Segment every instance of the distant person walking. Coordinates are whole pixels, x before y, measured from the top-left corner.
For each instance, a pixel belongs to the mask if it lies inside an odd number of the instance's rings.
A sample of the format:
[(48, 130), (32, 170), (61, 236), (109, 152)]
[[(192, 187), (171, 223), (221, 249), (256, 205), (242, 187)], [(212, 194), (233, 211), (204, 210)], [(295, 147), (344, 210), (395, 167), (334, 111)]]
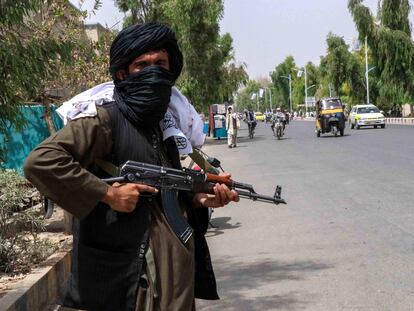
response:
[(237, 117), (236, 113), (233, 113), (233, 109), (230, 105), (227, 109), (226, 123), (226, 127), (228, 140), (228, 146), (229, 148), (233, 148), (237, 147)]

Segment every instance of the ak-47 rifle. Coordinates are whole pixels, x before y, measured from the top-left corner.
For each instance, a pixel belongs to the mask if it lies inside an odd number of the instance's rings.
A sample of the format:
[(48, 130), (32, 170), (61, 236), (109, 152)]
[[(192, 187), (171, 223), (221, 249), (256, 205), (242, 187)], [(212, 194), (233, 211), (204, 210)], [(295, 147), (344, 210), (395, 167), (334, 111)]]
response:
[[(177, 202), (176, 191), (181, 190), (197, 193), (207, 193), (214, 194), (213, 190), (215, 183), (226, 184), (228, 187), (237, 191), (240, 197), (260, 201), (277, 204), (281, 203), (287, 204), (281, 197), (281, 187), (277, 185), (274, 197), (257, 194), (254, 190), (252, 185), (247, 184), (234, 181), (229, 178), (209, 173), (205, 173), (187, 168), (182, 170), (153, 165), (140, 162), (128, 161), (120, 167), (119, 177), (114, 177), (103, 179), (105, 182), (110, 183), (118, 182), (123, 183), (139, 183), (148, 185), (160, 189), (164, 213), (169, 224), (174, 232), (184, 245), (187, 242), (193, 231), (182, 214)], [(146, 197), (145, 193), (142, 197)]]
[(277, 186), (273, 196), (257, 194), (252, 185), (235, 181), (229, 178), (217, 175), (198, 171), (186, 168), (182, 170), (143, 163), (141, 162), (128, 161), (120, 167), (120, 176), (103, 179), (105, 182), (110, 183), (118, 182), (123, 183), (136, 183), (145, 184), (160, 189), (182, 190), (196, 193), (200, 192), (214, 194), (213, 188), (216, 183), (224, 184), (238, 192), (240, 197), (250, 199), (254, 201), (258, 201), (277, 204), (287, 204), (281, 197), (281, 186)]

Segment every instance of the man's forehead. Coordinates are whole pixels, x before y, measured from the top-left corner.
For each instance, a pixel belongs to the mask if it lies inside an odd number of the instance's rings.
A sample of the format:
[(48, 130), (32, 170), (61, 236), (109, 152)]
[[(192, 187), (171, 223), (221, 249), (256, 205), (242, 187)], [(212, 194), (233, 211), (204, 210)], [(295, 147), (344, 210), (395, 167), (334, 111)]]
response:
[(135, 60), (136, 60), (147, 57), (148, 56), (152, 56), (156, 54), (157, 54), (161, 57), (168, 57), (169, 55), (167, 51), (168, 50), (162, 49), (157, 49), (159, 50), (154, 50), (147, 52), (144, 53), (138, 56)]

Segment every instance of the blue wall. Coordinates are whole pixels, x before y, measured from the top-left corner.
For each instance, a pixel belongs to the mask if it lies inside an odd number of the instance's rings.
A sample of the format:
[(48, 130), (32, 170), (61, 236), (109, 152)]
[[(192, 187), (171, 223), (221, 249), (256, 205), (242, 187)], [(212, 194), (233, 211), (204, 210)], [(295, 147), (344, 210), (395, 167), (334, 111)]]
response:
[[(25, 159), (32, 149), (45, 139), (50, 136), (50, 135), (43, 117), (44, 111), (44, 106), (40, 105), (32, 105), (28, 106), (22, 106), (21, 110), (27, 122), (26, 126), (19, 133), (14, 126), (11, 125), (4, 136), (0, 134), (0, 143), (2, 147), (6, 149), (4, 167), (8, 168), (15, 169), (22, 173), (23, 164)], [(61, 129), (63, 127), (63, 123), (55, 111), (55, 107), (52, 105), (52, 118), (57, 130)]]

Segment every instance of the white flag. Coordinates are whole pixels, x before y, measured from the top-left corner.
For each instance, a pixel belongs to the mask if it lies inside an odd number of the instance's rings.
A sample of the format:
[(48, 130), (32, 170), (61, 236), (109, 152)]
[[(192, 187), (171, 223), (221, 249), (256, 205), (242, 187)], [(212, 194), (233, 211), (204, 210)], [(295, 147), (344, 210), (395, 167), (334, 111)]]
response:
[(255, 100), (257, 95), (256, 93), (253, 93), (251, 97), (251, 100)]
[(303, 72), (304, 71), (300, 70), (297, 72), (297, 77), (300, 78), (302, 76)]
[(360, 51), (361, 49), (361, 45), (359, 40), (354, 38), (353, 41), (353, 50), (356, 51)]
[(259, 91), (259, 97), (262, 98), (263, 98), (264, 93), (264, 89), (260, 88)]

